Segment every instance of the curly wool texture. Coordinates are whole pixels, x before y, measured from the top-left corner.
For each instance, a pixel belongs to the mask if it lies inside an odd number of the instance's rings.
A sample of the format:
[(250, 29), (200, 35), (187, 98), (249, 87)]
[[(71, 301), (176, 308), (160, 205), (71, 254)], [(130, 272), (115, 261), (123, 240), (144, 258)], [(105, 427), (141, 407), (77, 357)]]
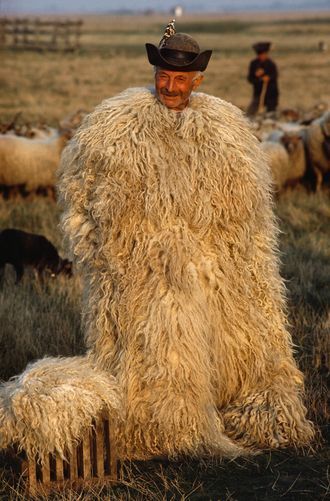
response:
[(303, 378), (293, 359), (291, 338), (286, 329), (284, 287), (279, 275), (276, 241), (277, 230), (271, 206), (269, 170), (257, 141), (252, 135), (240, 110), (217, 98), (200, 93), (193, 95), (189, 106), (181, 113), (172, 112), (159, 103), (151, 91), (142, 88), (129, 90), (104, 102), (86, 118), (74, 138), (64, 152), (60, 174), (59, 192), (64, 211), (62, 222), (74, 258), (85, 275), (84, 321), (90, 354), (95, 363), (117, 378), (124, 405), (123, 425), (118, 431), (119, 449), (123, 458), (146, 457), (151, 454), (206, 453), (237, 455), (247, 448), (275, 447), (308, 443), (313, 434), (312, 424), (305, 419), (306, 410), (302, 402)]
[(92, 420), (102, 411), (107, 411), (115, 418), (120, 412), (120, 399), (116, 382), (109, 374), (95, 368), (86, 357), (74, 357), (70, 358), (45, 358), (28, 366), (23, 374), (12, 379), (0, 387), (0, 449), (16, 443), (31, 457), (38, 455), (43, 462), (49, 453), (57, 452), (64, 458), (81, 437), (86, 429), (92, 425)]

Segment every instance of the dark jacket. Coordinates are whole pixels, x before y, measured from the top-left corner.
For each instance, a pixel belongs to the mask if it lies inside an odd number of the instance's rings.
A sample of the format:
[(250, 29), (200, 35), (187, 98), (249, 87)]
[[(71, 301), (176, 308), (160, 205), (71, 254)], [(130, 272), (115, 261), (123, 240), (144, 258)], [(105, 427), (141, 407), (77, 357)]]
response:
[(278, 96), (279, 94), (277, 81), (278, 75), (278, 71), (275, 63), (271, 59), (267, 59), (264, 61), (260, 61), (257, 57), (251, 61), (247, 78), (249, 82), (253, 85), (253, 96), (254, 100), (259, 100), (260, 95), (262, 91), (262, 87), (263, 83), (262, 77), (256, 77), (255, 72), (260, 68), (264, 69), (265, 75), (269, 75), (270, 79), (269, 80), (265, 97), (265, 106), (267, 109), (267, 111), (273, 111), (276, 109), (278, 102)]

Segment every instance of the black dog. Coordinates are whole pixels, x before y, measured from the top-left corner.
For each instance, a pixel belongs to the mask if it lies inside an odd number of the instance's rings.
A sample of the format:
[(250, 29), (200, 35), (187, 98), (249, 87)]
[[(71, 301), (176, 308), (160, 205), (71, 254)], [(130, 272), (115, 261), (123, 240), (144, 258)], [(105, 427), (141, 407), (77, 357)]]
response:
[(56, 249), (51, 242), (41, 235), (34, 234), (15, 229), (5, 229), (0, 234), (0, 277), (3, 272), (6, 263), (13, 265), (16, 272), (16, 284), (20, 281), (24, 273), (25, 266), (32, 266), (36, 271), (40, 280), (44, 271), (50, 272), (51, 275), (54, 276), (61, 272), (71, 276), (72, 272), (72, 264), (66, 259), (62, 259), (59, 255)]

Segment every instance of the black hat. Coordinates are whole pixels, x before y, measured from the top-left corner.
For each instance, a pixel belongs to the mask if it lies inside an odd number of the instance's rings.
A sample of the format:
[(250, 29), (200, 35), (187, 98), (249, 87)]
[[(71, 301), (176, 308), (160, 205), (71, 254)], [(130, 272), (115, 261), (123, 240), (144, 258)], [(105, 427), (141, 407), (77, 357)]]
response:
[(257, 43), (256, 43), (252, 46), (256, 53), (258, 54), (266, 52), (269, 52), (271, 46), (271, 42), (259, 42)]
[(207, 50), (201, 53), (198, 43), (189, 35), (182, 33), (175, 33), (174, 19), (167, 27), (163, 37), (160, 42), (158, 47), (150, 43), (146, 43), (146, 47), (149, 63), (155, 66), (174, 71), (204, 71), (207, 66), (213, 50)]

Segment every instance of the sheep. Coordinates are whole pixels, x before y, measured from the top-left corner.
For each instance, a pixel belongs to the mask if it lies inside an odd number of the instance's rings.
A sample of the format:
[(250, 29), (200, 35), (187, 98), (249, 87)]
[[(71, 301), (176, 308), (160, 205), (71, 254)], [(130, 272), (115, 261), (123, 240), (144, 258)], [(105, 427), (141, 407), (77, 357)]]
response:
[(313, 121), (309, 127), (306, 134), (306, 142), (312, 166), (313, 171), (316, 177), (316, 191), (320, 191), (325, 174), (330, 173), (330, 111), (328, 111), (319, 118)]
[(69, 132), (65, 130), (55, 136), (51, 136), (46, 138), (32, 139), (8, 135), (0, 135), (0, 185), (7, 187), (21, 185), (28, 191), (36, 190), (41, 187), (47, 187), (54, 186), (56, 171), (59, 164), (61, 153), (70, 136)]
[(289, 185), (295, 184), (304, 177), (307, 169), (308, 163), (306, 158), (304, 142), (304, 132), (300, 130), (300, 133), (294, 132), (285, 132), (277, 130), (271, 133), (265, 141), (261, 143), (261, 147), (268, 157), (270, 166), (272, 173), (274, 185), (278, 191)]
[(289, 156), (287, 151), (283, 145), (279, 142), (271, 141), (265, 141), (261, 143), (261, 147), (268, 159), (268, 161), (271, 171), (274, 185), (277, 190), (280, 190), (284, 185), (286, 181), (289, 170)]
[(29, 132), (29, 136), (28, 137), (35, 139), (49, 139), (58, 137), (59, 133), (59, 132), (56, 128), (48, 127), (31, 127)]
[(298, 134), (305, 129), (305, 126), (297, 122), (289, 122), (277, 121), (273, 119), (269, 119), (264, 120), (258, 124), (256, 121), (253, 125), (255, 132), (254, 132), (257, 138), (261, 141), (269, 140), (268, 136), (274, 132), (279, 133), (283, 132), (294, 133)]
[(67, 129), (76, 130), (81, 124), (84, 118), (88, 113), (85, 109), (79, 109), (74, 112), (71, 113), (65, 117), (60, 122), (60, 127), (63, 129)]
[(285, 120), (287, 122), (298, 122), (300, 119), (301, 113), (298, 109), (292, 108), (286, 108), (280, 111), (280, 118)]
[(21, 112), (19, 112), (14, 115), (14, 117), (9, 122), (1, 123), (0, 124), (0, 133), (3, 134), (8, 132), (9, 131), (15, 131), (15, 129), (17, 125), (17, 121), (21, 114)]
[[(13, 118), (10, 122), (0, 123), (0, 134), (6, 134), (16, 136), (22, 136), (28, 138), (44, 138), (56, 135), (57, 134), (57, 130), (48, 126), (41, 122), (36, 125), (32, 125), (28, 122), (22, 122), (22, 120), (18, 121), (21, 115), (21, 112), (18, 112)], [(61, 127), (61, 129), (66, 129), (72, 127)]]
[(45, 270), (51, 273), (52, 277), (62, 272), (69, 276), (72, 276), (72, 264), (66, 259), (62, 259), (59, 255), (53, 244), (44, 236), (26, 232), (21, 230), (11, 228), (7, 228), (0, 232), (0, 277), (3, 275), (5, 264), (10, 264), (14, 267), (16, 274), (16, 284), (20, 281), (24, 273), (25, 266), (32, 266), (35, 270), (39, 278), (42, 278), (42, 274)]
[(261, 120), (256, 119), (252, 121), (251, 122), (251, 130), (252, 128), (254, 134), (260, 141), (264, 141), (265, 140), (267, 135), (276, 128), (276, 122), (275, 120), (270, 118), (266, 118), (266, 119)]

